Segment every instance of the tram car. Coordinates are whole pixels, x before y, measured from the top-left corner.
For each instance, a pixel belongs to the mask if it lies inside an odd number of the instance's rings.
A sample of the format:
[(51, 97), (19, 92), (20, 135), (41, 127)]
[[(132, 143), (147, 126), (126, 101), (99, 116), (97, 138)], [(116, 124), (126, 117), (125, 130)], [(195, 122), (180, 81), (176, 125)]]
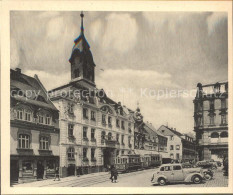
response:
[(162, 163), (162, 156), (159, 154), (151, 154), (151, 161), (150, 166), (153, 167), (157, 167), (161, 165)]
[(151, 165), (151, 156), (146, 154), (147, 155), (140, 156), (141, 168), (146, 169), (150, 167)]
[(127, 172), (140, 169), (141, 167), (140, 155), (130, 154), (126, 154), (128, 155), (123, 155), (116, 157), (115, 162), (115, 168), (116, 168), (118, 172)]

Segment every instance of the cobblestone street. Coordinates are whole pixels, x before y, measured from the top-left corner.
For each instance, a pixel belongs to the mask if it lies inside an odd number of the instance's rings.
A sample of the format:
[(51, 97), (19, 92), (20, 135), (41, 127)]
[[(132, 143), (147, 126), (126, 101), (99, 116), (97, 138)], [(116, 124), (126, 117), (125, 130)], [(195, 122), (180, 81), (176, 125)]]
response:
[(111, 183), (109, 179), (110, 174), (106, 172), (98, 173), (91, 174), (78, 177), (69, 177), (63, 178), (59, 181), (53, 181), (53, 179), (44, 180), (30, 183), (20, 184), (14, 185), (14, 187), (157, 187), (161, 188), (168, 187), (227, 187), (228, 183), (228, 179), (225, 175), (224, 177), (221, 169), (216, 170), (213, 179), (209, 181), (204, 181), (200, 184), (184, 183), (173, 184), (169, 184), (165, 186), (160, 186), (152, 184), (150, 180), (154, 170), (149, 168), (149, 170), (145, 170), (123, 174), (119, 174), (119, 178), (117, 183)]

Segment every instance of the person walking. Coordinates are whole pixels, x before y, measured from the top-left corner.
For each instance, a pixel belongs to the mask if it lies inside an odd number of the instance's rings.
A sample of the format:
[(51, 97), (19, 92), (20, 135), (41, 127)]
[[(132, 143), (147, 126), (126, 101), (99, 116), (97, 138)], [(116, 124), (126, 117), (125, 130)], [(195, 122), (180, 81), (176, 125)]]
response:
[(114, 165), (111, 165), (110, 169), (110, 173), (111, 175), (109, 179), (112, 181), (110, 182), (113, 182), (114, 170)]
[(55, 181), (57, 177), (59, 182), (60, 181), (59, 168), (60, 167), (56, 167), (55, 170), (55, 174), (54, 181)]
[(114, 182), (117, 183), (118, 172), (116, 168), (114, 166), (113, 172)]

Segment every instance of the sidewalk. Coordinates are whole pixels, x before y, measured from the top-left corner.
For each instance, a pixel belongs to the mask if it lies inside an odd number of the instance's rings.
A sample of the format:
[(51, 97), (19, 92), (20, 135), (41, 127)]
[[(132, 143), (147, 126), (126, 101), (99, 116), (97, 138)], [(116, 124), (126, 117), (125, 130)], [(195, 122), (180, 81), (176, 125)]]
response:
[(107, 172), (97, 172), (99, 173), (94, 173), (78, 176), (72, 176), (61, 178), (60, 177), (60, 181), (56, 180), (55, 182), (53, 178), (51, 178), (44, 180), (37, 181), (28, 183), (16, 184), (12, 185), (12, 187), (39, 187), (48, 186), (48, 188), (51, 184), (51, 186), (55, 184), (61, 184), (65, 182), (80, 181), (93, 177), (105, 177), (110, 174)]

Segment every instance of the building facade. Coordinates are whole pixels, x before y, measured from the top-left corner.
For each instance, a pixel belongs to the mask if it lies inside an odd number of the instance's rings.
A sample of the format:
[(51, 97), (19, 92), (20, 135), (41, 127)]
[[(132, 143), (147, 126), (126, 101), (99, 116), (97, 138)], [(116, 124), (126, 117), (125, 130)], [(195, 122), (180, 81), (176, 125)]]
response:
[(195, 160), (196, 155), (195, 150), (195, 143), (193, 139), (187, 135), (182, 134), (174, 129), (163, 125), (157, 130), (168, 138), (167, 145), (167, 150), (169, 154), (169, 157), (173, 160), (182, 161), (186, 161)]
[(193, 102), (194, 104), (194, 130), (196, 134), (196, 138), (198, 146), (198, 156), (200, 160), (208, 160), (212, 159), (217, 160), (222, 160), (224, 156), (228, 154), (228, 82), (219, 83), (204, 85), (198, 82), (197, 89), (197, 93), (195, 98)]
[(10, 143), (11, 144), (10, 151), (10, 176), (11, 182), (17, 182), (21, 183), (54, 176), (56, 166), (59, 166), (59, 139), (58, 116), (58, 111), (54, 105), (48, 100), (46, 91), (37, 76), (33, 77), (30, 77), (21, 73), (21, 70), (17, 68), (16, 70), (11, 70), (10, 75), (10, 90), (11, 94), (10, 101)]
[(137, 154), (143, 155), (148, 154), (161, 154), (162, 158), (166, 158), (167, 156), (167, 138), (155, 129), (152, 124), (147, 122), (143, 122), (143, 117), (141, 113), (139, 108), (137, 108), (134, 114), (135, 127), (134, 132), (134, 141), (135, 139), (134, 146), (135, 150), (133, 151)]
[(128, 154), (132, 152), (134, 148), (134, 134), (133, 130), (134, 125), (133, 112), (124, 106), (119, 101), (118, 103), (108, 98), (103, 89), (100, 90), (96, 88), (95, 81), (95, 65), (89, 45), (84, 35), (83, 24), (83, 14), (81, 14), (81, 32), (79, 37), (75, 41), (70, 60), (71, 68), (71, 81), (67, 84), (52, 90), (49, 92), (51, 101), (52, 101), (59, 111), (60, 137), (60, 165), (62, 172), (62, 176), (77, 175), (103, 171), (109, 166), (114, 163), (114, 160), (117, 155)]

